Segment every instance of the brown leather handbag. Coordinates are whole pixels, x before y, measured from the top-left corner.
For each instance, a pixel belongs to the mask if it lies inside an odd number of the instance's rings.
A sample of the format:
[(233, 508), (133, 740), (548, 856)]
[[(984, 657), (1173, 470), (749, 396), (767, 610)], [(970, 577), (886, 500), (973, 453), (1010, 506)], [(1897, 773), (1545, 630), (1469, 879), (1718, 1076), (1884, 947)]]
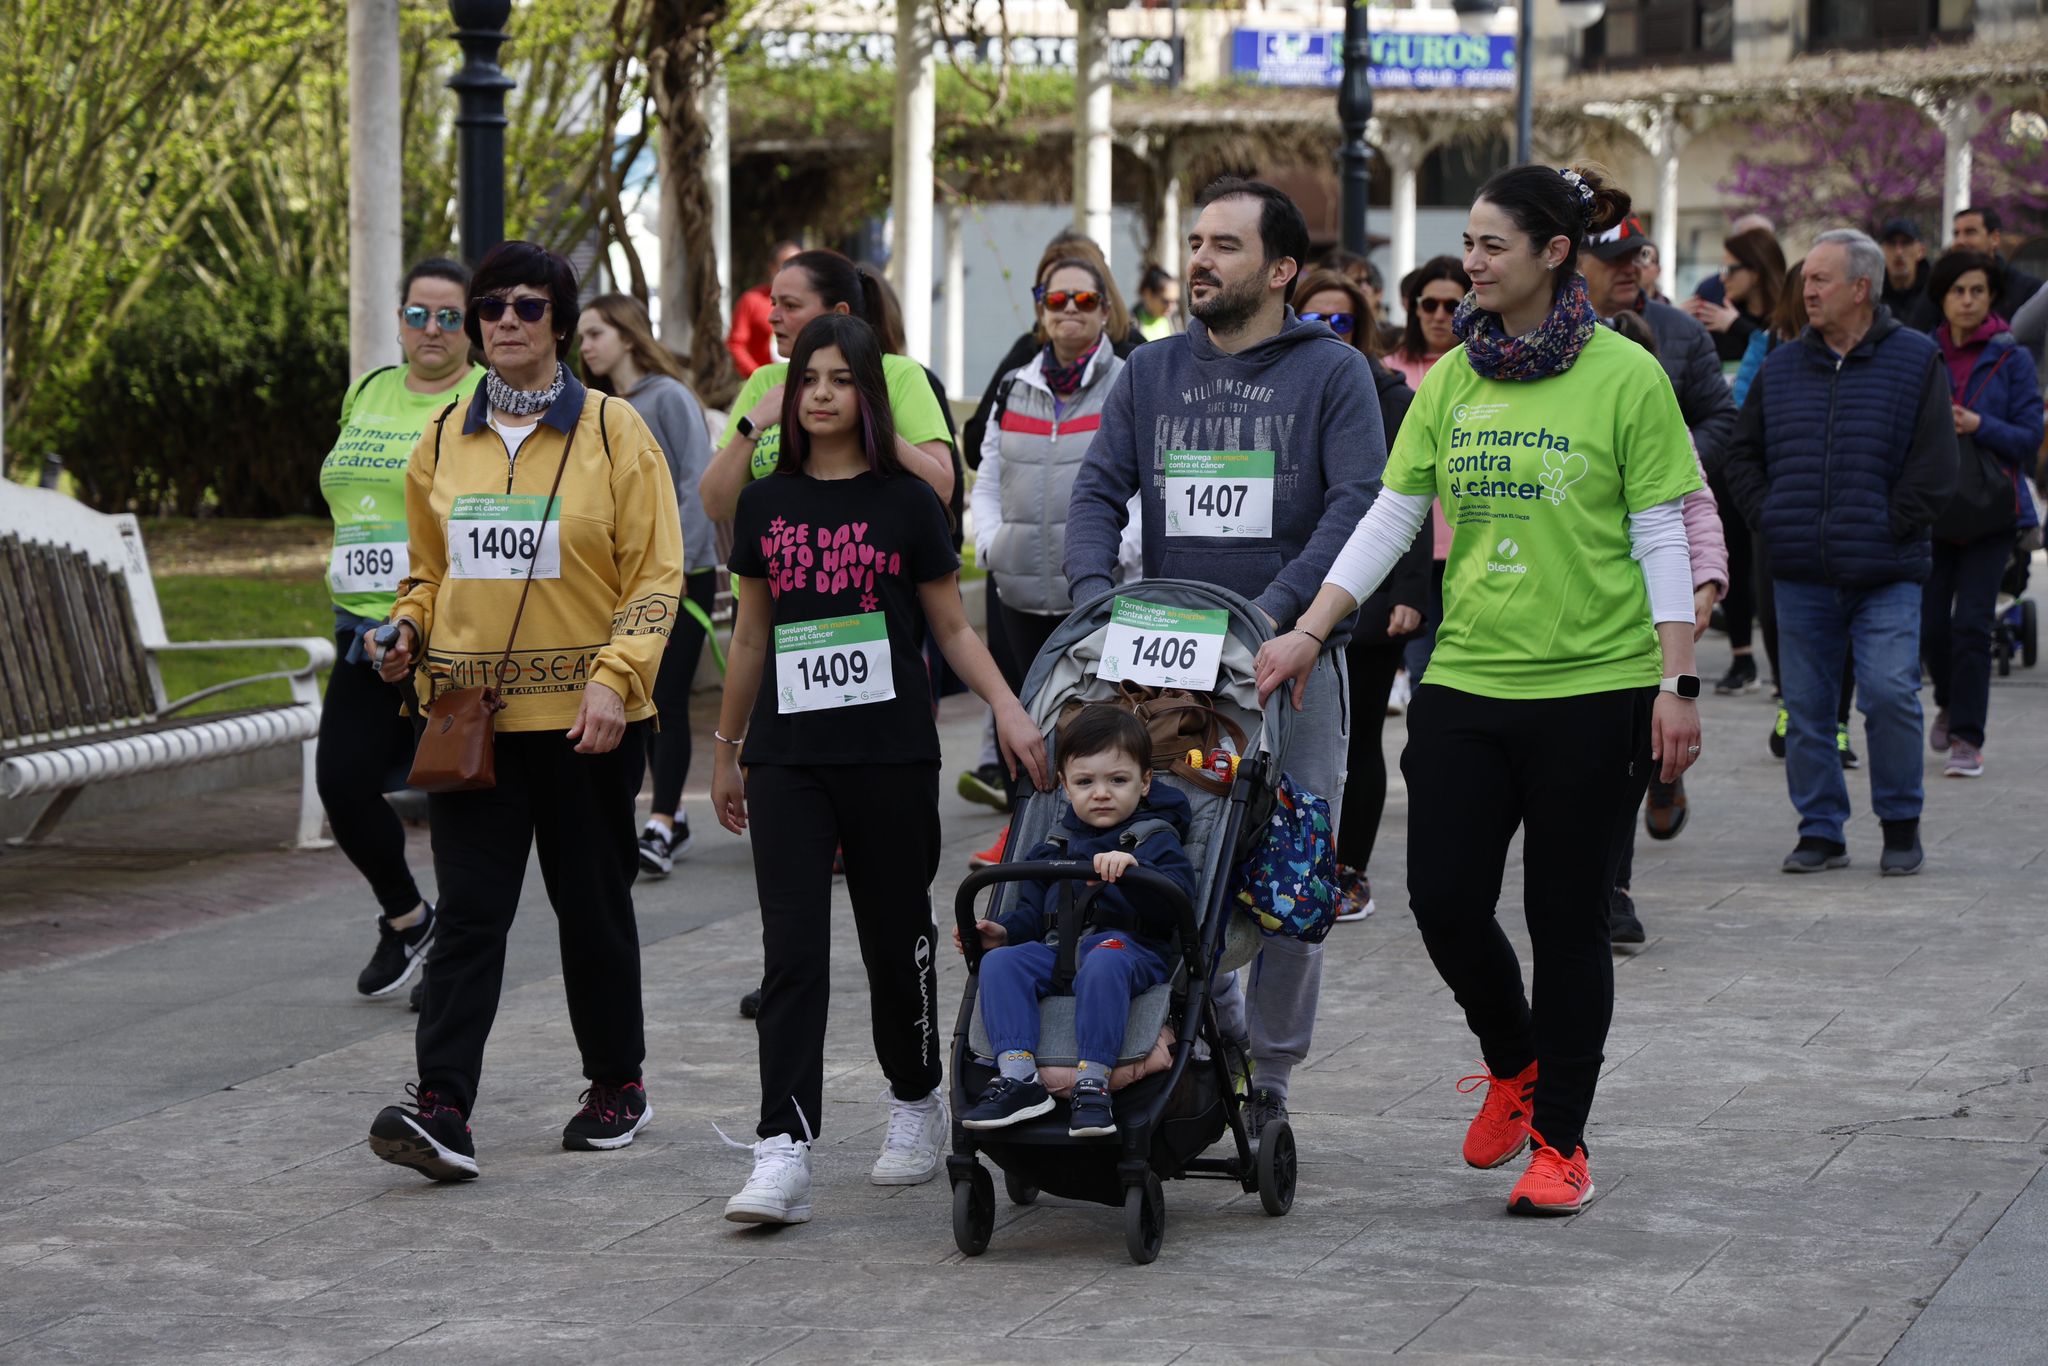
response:
[[(1187, 752), (1194, 750), (1206, 755), (1219, 746), (1226, 732), (1239, 755), (1247, 754), (1247, 739), (1242, 729), (1232, 719), (1215, 708), (1211, 694), (1171, 688), (1155, 688), (1126, 681), (1119, 684), (1119, 695), (1104, 702), (1131, 712), (1145, 725), (1153, 747), (1152, 767), (1169, 772), (1203, 790), (1219, 795), (1229, 792), (1230, 781), (1186, 763)], [(1062, 731), (1085, 704), (1076, 698), (1063, 705), (1058, 723)]]
[[(432, 794), (488, 789), (495, 786), (495, 715), (506, 705), (492, 684), (434, 693), (435, 678), (430, 672), (430, 693), (425, 722), (408, 781), (411, 787)], [(506, 646), (490, 676), (494, 681), (503, 680), (530, 591), (541, 538), (536, 538), (535, 555), (531, 558)], [(541, 521), (544, 533), (573, 445), (572, 428)]]

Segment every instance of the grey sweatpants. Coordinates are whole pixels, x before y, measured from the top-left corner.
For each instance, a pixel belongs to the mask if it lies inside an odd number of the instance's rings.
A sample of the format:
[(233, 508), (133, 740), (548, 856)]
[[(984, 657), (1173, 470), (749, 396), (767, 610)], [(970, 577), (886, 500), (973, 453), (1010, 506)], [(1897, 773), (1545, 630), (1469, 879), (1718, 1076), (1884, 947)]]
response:
[[(1262, 950), (1249, 966), (1249, 1030), (1254, 1086), (1269, 1090), (1284, 1101), (1288, 1093), (1292, 1068), (1308, 1055), (1319, 997), (1322, 947), (1281, 935), (1267, 935)], [(1343, 649), (1331, 649), (1319, 655), (1305, 692), (1303, 710), (1295, 714), (1280, 767), (1299, 788), (1329, 801), (1333, 831), (1339, 827), (1350, 729), (1348, 666)], [(1247, 994), (1235, 972), (1220, 987), (1216, 999), (1220, 1024), (1227, 1035), (1247, 1033)]]

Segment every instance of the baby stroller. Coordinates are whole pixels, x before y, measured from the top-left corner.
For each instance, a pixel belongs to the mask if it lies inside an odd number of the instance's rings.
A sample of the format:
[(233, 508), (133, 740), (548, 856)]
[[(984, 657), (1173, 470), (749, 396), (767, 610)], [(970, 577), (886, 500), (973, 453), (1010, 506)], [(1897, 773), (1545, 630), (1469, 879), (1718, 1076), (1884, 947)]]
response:
[(2038, 610), (2034, 599), (2024, 597), (2030, 574), (2032, 551), (2022, 539), (2008, 563), (1998, 591), (1994, 621), (1993, 655), (1998, 676), (2009, 676), (2013, 659), (2017, 655), (2024, 667), (2033, 668), (2038, 661)]
[[(1138, 867), (1122, 875), (1126, 883), (1179, 905), (1173, 975), (1132, 1002), (1116, 1074), (1146, 1073), (1112, 1089), (1117, 1133), (1095, 1138), (1070, 1137), (1067, 1107), (999, 1130), (967, 1131), (958, 1119), (997, 1073), (977, 1006), (981, 952), (974, 905), (980, 892), (995, 888), (986, 915), (1001, 914), (1024, 879), (1085, 882), (1094, 876), (1089, 862), (1074, 860), (1000, 864), (971, 874), (957, 892), (955, 910), (970, 968), (951, 1050), (952, 1151), (948, 1159), (956, 1243), (967, 1256), (980, 1255), (991, 1240), (995, 1215), (993, 1180), (977, 1157), (984, 1154), (1002, 1171), (1009, 1199), (1027, 1205), (1041, 1192), (1123, 1208), (1127, 1251), (1135, 1263), (1148, 1264), (1158, 1256), (1166, 1223), (1162, 1181), (1192, 1176), (1236, 1181), (1275, 1217), (1291, 1208), (1298, 1166), (1294, 1138), (1284, 1120), (1268, 1125), (1255, 1152), (1241, 1116), (1241, 1053), (1219, 1031), (1212, 986), (1215, 974), (1250, 960), (1260, 944), (1256, 924), (1235, 909), (1230, 879), (1249, 842), (1260, 837), (1271, 812), (1290, 711), (1281, 689), (1261, 709), (1254, 684), (1254, 658), (1270, 634), (1258, 610), (1233, 592), (1197, 582), (1160, 579), (1125, 586), (1120, 593), (1154, 605), (1229, 613), (1212, 704), (1245, 735), (1238, 766), (1224, 796), (1155, 768), (1154, 782), (1174, 783), (1194, 807), (1185, 849), (1199, 876), (1194, 905), (1166, 877)], [(1076, 609), (1050, 637), (1028, 673), (1022, 698), (1046, 737), (1051, 762), (1062, 707), (1116, 697), (1118, 683), (1096, 676), (1116, 595), (1112, 593)], [(1040, 1066), (1046, 1069), (1075, 1065), (1073, 996), (1049, 995), (1041, 1002)], [(1044, 840), (1065, 807), (1061, 793), (1028, 791), (1010, 829), (1007, 850), (1020, 852)], [(1060, 942), (1071, 947), (1080, 937), (1081, 898), (1061, 896)], [(1233, 1142), (1224, 1156), (1201, 1156), (1228, 1131)]]

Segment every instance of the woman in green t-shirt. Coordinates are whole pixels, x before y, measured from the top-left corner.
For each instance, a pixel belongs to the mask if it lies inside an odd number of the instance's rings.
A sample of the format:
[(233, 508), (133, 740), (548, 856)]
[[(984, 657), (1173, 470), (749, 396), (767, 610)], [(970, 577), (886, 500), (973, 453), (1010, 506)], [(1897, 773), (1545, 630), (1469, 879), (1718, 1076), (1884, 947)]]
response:
[(423, 898), (406, 863), (403, 826), (382, 794), (404, 786), (415, 748), (414, 726), (402, 713), (403, 690), (382, 681), (360, 649), (362, 631), (389, 618), (400, 582), (408, 570), (404, 475), (422, 431), (444, 410), (468, 398), (485, 372), (471, 363), (463, 326), (470, 272), (454, 260), (427, 258), (405, 276), (398, 313), (398, 338), (405, 363), (370, 371), (351, 384), (342, 403), (339, 438), (321, 466), (320, 487), (335, 524), (328, 576), (338, 650), (323, 704), (316, 763), (317, 784), (335, 840), (369, 883), (380, 907), (377, 947), (356, 981), (360, 994), (379, 998), (399, 991), (423, 964), (433, 937), (434, 910)]
[[(713, 520), (731, 520), (742, 488), (777, 468), (787, 363), (777, 362), (756, 369), (733, 402), (719, 448), (698, 486), (702, 502)], [(818, 249), (797, 253), (777, 272), (771, 284), (771, 323), (780, 353), (789, 354), (805, 324), (827, 312), (851, 313), (883, 331), (883, 307), (875, 286), (850, 259), (835, 251)], [(933, 486), (944, 505), (952, 505), (955, 477), (950, 427), (924, 367), (907, 355), (885, 354), (883, 366), (896, 433), (896, 450), (904, 468)]]
[[(1598, 324), (1575, 264), (1582, 245), (1623, 221), (1630, 202), (1594, 169), (1523, 166), (1497, 173), (1481, 189), (1468, 219), (1463, 263), (1474, 287), (1453, 324), (1462, 342), (1425, 377), (1389, 458), (1380, 494), (1292, 631), (1263, 646), (1257, 663), (1261, 696), (1291, 682), (1298, 700), (1322, 641), (1382, 581), (1440, 498), (1453, 532), (1444, 581), (1445, 613), (1426, 680), (1415, 690), (1402, 766), (1410, 797), (1409, 891), (1428, 952), (1480, 1041), (1487, 1071), (1459, 1085), (1488, 1091), (1463, 1143), (1468, 1165), (1503, 1166), (1533, 1139), (1537, 1151), (1508, 1199), (1514, 1214), (1574, 1214), (1594, 1193), (1583, 1138), (1612, 1012), (1613, 980), (1606, 910), (1620, 848), (1614, 834), (1641, 798), (1654, 761), (1671, 782), (1699, 755), (1693, 595), (1680, 500), (1700, 485), (1683, 419), (1661, 366), (1643, 349)], [(1524, 831), (1525, 912), (1540, 986), (1532, 1009), (1515, 951), (1495, 917), (1507, 853), (1518, 826)]]

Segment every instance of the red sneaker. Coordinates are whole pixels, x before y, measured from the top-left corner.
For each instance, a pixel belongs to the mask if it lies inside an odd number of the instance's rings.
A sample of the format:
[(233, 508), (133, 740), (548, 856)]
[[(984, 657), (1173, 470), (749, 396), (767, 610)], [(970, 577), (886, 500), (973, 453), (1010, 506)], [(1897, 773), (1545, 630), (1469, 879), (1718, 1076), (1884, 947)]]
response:
[(1508, 1213), (1520, 1215), (1545, 1216), (1571, 1215), (1579, 1212), (1594, 1195), (1595, 1187), (1590, 1175), (1587, 1155), (1583, 1147), (1576, 1147), (1569, 1160), (1549, 1145), (1537, 1146), (1528, 1168), (1513, 1188), (1508, 1203)]
[(1503, 1079), (1486, 1072), (1465, 1077), (1456, 1084), (1459, 1093), (1469, 1093), (1483, 1083), (1488, 1087), (1482, 1106), (1469, 1126), (1463, 1145), (1463, 1156), (1468, 1165), (1481, 1169), (1494, 1169), (1518, 1156), (1530, 1141), (1533, 1098), (1538, 1066), (1533, 1062), (1512, 1079)]
[(968, 859), (970, 870), (976, 870), (997, 865), (1002, 862), (1007, 833), (1007, 828), (997, 834), (993, 844), (985, 850), (971, 854)]

